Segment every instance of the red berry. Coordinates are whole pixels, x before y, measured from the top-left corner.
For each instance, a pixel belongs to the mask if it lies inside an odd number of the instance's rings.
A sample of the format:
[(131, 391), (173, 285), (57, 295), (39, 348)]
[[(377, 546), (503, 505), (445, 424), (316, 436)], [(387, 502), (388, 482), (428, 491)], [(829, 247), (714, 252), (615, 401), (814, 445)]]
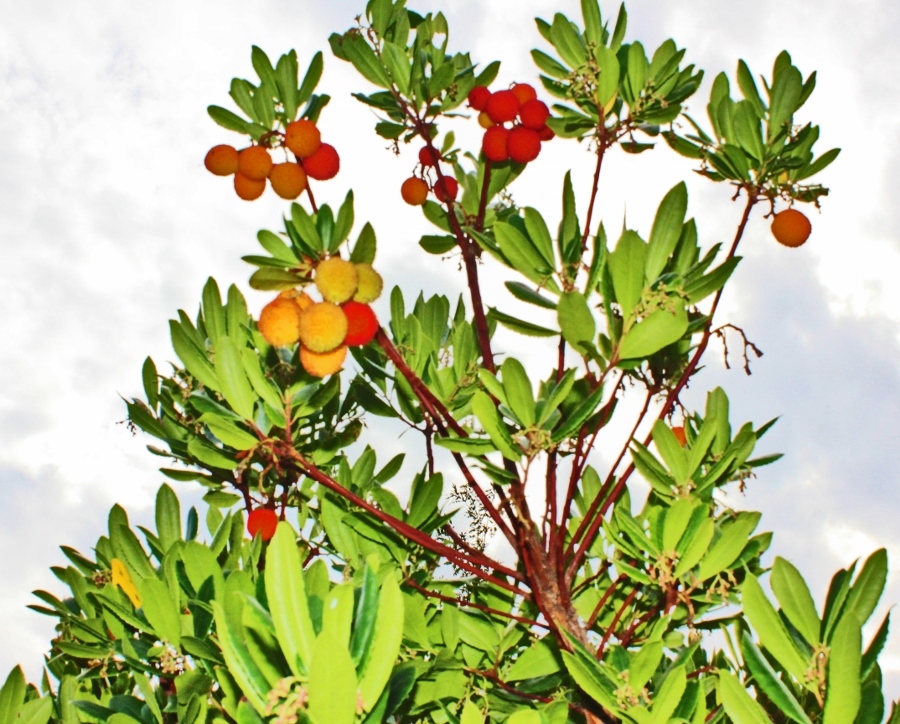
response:
[(443, 176), (434, 184), (434, 193), (438, 200), (444, 203), (447, 203), (456, 199), (458, 192), (458, 183), (455, 178), (448, 176)]
[(509, 90), (502, 90), (492, 94), (488, 100), (485, 111), (495, 123), (502, 123), (514, 120), (518, 114), (520, 105), (519, 101), (513, 92)]
[(341, 306), (348, 320), (348, 329), (344, 344), (348, 346), (363, 346), (371, 342), (378, 330), (378, 322), (373, 310), (369, 305), (354, 301), (350, 301)]
[(335, 148), (329, 144), (322, 143), (316, 152), (307, 158), (303, 159), (302, 166), (308, 177), (318, 180), (328, 180), (336, 176), (340, 168), (340, 160), (337, 152)]
[(418, 154), (419, 162), (425, 167), (436, 167), (440, 159), (440, 155), (437, 150), (426, 146), (421, 148)]
[(249, 514), (247, 524), (248, 531), (254, 538), (258, 533), (263, 541), (268, 541), (274, 536), (278, 522), (278, 517), (274, 510), (267, 508), (256, 508)]
[(519, 112), (519, 118), (522, 125), (533, 130), (538, 131), (542, 130), (545, 126), (546, 122), (550, 115), (549, 109), (544, 102), (537, 100), (531, 100), (522, 105)]
[(539, 134), (534, 130), (520, 126), (516, 126), (509, 133), (507, 144), (509, 156), (513, 161), (520, 163), (527, 163), (536, 159), (540, 152), (541, 144)]
[(467, 98), (469, 106), (474, 109), (480, 111), (484, 111), (491, 94), (488, 88), (484, 86), (475, 86), (469, 93)]
[(499, 125), (490, 128), (486, 130), (483, 137), (482, 150), (486, 158), (492, 162), (498, 163), (505, 161), (509, 158), (508, 145), (509, 130)]
[(545, 127), (539, 131), (539, 135), (542, 142), (548, 141), (553, 139), (556, 135), (553, 130), (548, 127)]
[(520, 104), (524, 104), (537, 98), (537, 95), (534, 87), (529, 84), (517, 83), (512, 86), (511, 90), (518, 100)]

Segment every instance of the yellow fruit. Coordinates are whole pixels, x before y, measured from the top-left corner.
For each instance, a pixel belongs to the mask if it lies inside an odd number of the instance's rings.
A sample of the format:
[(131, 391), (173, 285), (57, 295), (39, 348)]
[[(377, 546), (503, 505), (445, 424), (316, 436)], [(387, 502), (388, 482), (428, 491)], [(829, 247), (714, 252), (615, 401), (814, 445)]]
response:
[(486, 112), (483, 111), (479, 113), (477, 120), (480, 126), (485, 129), (492, 127), (496, 124)]
[(307, 178), (305, 172), (299, 164), (287, 162), (273, 165), (269, 173), (269, 180), (272, 188), (278, 196), (284, 199), (291, 200), (298, 198), (307, 186)]
[(285, 290), (280, 293), (281, 297), (289, 298), (300, 307), (301, 312), (306, 310), (312, 306), (315, 302), (309, 295), (302, 291), (297, 289), (291, 289), (289, 290)]
[(808, 238), (811, 232), (811, 223), (803, 213), (792, 207), (775, 214), (771, 227), (772, 232), (777, 241), (783, 245), (793, 248), (801, 246)]
[(280, 296), (262, 308), (258, 323), (258, 329), (267, 342), (274, 346), (287, 346), (295, 343), (300, 339), (301, 309), (293, 299)]
[(328, 302), (322, 302), (314, 304), (300, 316), (299, 337), (303, 345), (311, 351), (318, 353), (328, 352), (342, 345), (346, 337), (348, 328), (348, 320), (342, 309), (335, 304)]
[(339, 257), (332, 257), (324, 261), (320, 262), (316, 268), (315, 281), (316, 286), (325, 301), (339, 304), (351, 299), (357, 290), (358, 282), (358, 275), (355, 265)]
[(347, 346), (341, 346), (329, 352), (323, 353), (316, 353), (301, 345), (299, 357), (301, 364), (309, 374), (318, 377), (324, 377), (340, 370), (346, 357), (347, 351)]
[(357, 264), (356, 268), (358, 276), (358, 289), (353, 297), (353, 301), (369, 304), (379, 298), (382, 292), (383, 286), (383, 280), (379, 273), (369, 264)]

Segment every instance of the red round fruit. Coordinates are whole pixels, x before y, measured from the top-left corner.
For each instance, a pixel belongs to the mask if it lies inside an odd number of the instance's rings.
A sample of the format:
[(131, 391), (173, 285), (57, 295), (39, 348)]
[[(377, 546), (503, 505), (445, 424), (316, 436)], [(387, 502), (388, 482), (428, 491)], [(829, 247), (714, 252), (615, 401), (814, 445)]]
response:
[(448, 176), (442, 176), (434, 185), (434, 193), (438, 200), (444, 203), (447, 203), (456, 199), (458, 192), (458, 183), (455, 178)]
[(519, 117), (521, 124), (525, 127), (536, 131), (540, 131), (546, 126), (546, 122), (550, 115), (549, 107), (543, 102), (538, 100), (531, 100), (522, 105), (519, 112)]
[(469, 106), (474, 109), (480, 111), (484, 111), (491, 94), (488, 88), (484, 86), (475, 86), (469, 93), (467, 98)]
[(482, 144), (482, 150), (486, 158), (492, 162), (498, 163), (505, 161), (509, 158), (508, 146), (509, 130), (500, 125), (489, 128), (485, 131)]
[(336, 176), (340, 168), (340, 160), (336, 149), (328, 143), (322, 143), (319, 147), (317, 151), (307, 158), (303, 159), (302, 164), (304, 170), (309, 177), (318, 180), (328, 180)]
[(258, 533), (263, 541), (268, 541), (274, 536), (278, 522), (278, 517), (274, 510), (267, 508), (257, 508), (250, 512), (247, 523), (247, 529), (251, 536), (255, 537)]
[(489, 98), (485, 109), (491, 119), (497, 123), (502, 123), (514, 120), (519, 112), (520, 104), (518, 99), (512, 91), (508, 90), (502, 90), (492, 94)]
[(348, 321), (348, 329), (344, 344), (348, 346), (363, 346), (371, 342), (377, 332), (379, 324), (372, 308), (367, 304), (350, 301), (341, 306)]
[(524, 104), (537, 98), (537, 95), (534, 87), (529, 84), (521, 83), (517, 83), (512, 86), (511, 91), (519, 101), (520, 104)]
[(433, 167), (437, 166), (440, 159), (440, 153), (435, 149), (427, 146), (421, 148), (418, 154), (419, 162), (425, 167)]
[(548, 127), (545, 127), (539, 131), (539, 135), (542, 142), (548, 141), (553, 139), (556, 135), (552, 129)]
[(527, 163), (536, 159), (540, 152), (541, 146), (540, 136), (536, 131), (522, 126), (517, 126), (509, 132), (507, 144), (509, 156), (513, 161), (520, 163)]

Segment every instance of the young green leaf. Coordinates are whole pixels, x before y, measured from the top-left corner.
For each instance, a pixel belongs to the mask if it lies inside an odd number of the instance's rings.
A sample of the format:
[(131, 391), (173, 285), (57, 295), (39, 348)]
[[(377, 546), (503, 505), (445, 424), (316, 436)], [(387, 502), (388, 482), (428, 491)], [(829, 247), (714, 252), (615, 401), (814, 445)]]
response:
[(222, 394), (235, 412), (248, 420), (254, 420), (254, 410), (257, 397), (245, 372), (240, 350), (230, 337), (225, 336), (220, 339), (216, 352), (215, 363), (215, 370)]
[(770, 724), (771, 721), (760, 704), (751, 697), (737, 678), (729, 672), (720, 669), (718, 676), (718, 683), (717, 688), (718, 696), (726, 713), (735, 724)]
[(596, 333), (596, 323), (587, 301), (583, 294), (576, 291), (562, 293), (557, 306), (557, 312), (558, 322), (564, 338), (575, 350), (582, 354), (587, 354), (593, 345), (593, 340)]
[(812, 647), (819, 643), (819, 633), (821, 625), (810, 590), (800, 573), (791, 563), (780, 557), (776, 557), (772, 568), (771, 587), (786, 617)]
[(316, 641), (312, 654), (309, 678), (309, 713), (314, 722), (318, 724), (352, 724), (356, 723), (357, 689), (357, 679), (352, 660), (348, 652), (332, 634), (323, 632)]
[(679, 239), (686, 214), (688, 197), (686, 184), (682, 182), (672, 188), (666, 195), (659, 206), (652, 228), (648, 244), (644, 270), (646, 278), (651, 283), (655, 281), (662, 272), (675, 248)]
[(7, 722), (14, 722), (18, 713), (21, 708), (25, 698), (26, 690), (26, 683), (24, 673), (20, 666), (16, 666), (10, 672), (2, 688), (0, 688), (0, 721)]
[(180, 504), (175, 492), (167, 484), (163, 484), (158, 491), (156, 499), (155, 519), (158, 536), (164, 552), (168, 550), (174, 543), (181, 540), (182, 534)]
[(680, 304), (674, 313), (664, 309), (660, 309), (652, 313), (633, 327), (623, 336), (618, 348), (618, 359), (622, 360), (642, 358), (649, 356), (680, 339), (686, 332), (689, 324), (686, 309)]
[(741, 651), (745, 665), (761, 690), (778, 708), (784, 714), (798, 724), (812, 724), (806, 713), (789, 688), (781, 679), (763, 654), (753, 641), (749, 633), (745, 630), (741, 637)]
[(823, 720), (823, 724), (841, 724), (855, 721), (861, 702), (861, 684), (860, 680), (862, 639), (860, 620), (852, 609), (843, 615), (835, 630), (834, 635), (830, 643), (826, 683), (826, 696)]
[(472, 398), (472, 409), (483, 428), (499, 451), (508, 459), (516, 462), (521, 459), (521, 451), (514, 442), (508, 430), (492, 400), (485, 392), (478, 390)]
[(872, 614), (882, 594), (887, 578), (888, 567), (886, 549), (882, 548), (874, 552), (865, 562), (847, 597), (846, 610), (854, 613), (860, 622), (866, 622)]
[(398, 657), (403, 634), (403, 599), (398, 585), (393, 575), (389, 575), (382, 585), (378, 605), (378, 611), (372, 643), (362, 667), (359, 684), (359, 691), (365, 712), (374, 706), (390, 678), (394, 663)]
[(616, 247), (610, 255), (608, 264), (617, 301), (622, 310), (623, 317), (627, 319), (640, 300), (644, 289), (644, 279), (645, 259), (648, 253), (647, 245), (635, 232), (626, 230), (620, 238)]

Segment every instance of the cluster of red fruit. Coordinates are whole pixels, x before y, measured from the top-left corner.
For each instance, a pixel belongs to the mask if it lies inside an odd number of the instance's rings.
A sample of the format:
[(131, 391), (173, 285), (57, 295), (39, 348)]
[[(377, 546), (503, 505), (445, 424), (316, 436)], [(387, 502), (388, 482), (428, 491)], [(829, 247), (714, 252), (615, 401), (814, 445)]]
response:
[(337, 257), (332, 257), (317, 264), (314, 282), (324, 301), (317, 302), (304, 291), (297, 289), (285, 290), (262, 308), (258, 322), (258, 329), (268, 343), (280, 347), (300, 343), (299, 359), (305, 370), (313, 376), (324, 377), (341, 369), (349, 346), (363, 346), (372, 341), (379, 327), (375, 313), (369, 305), (380, 296), (383, 286), (382, 277), (368, 264), (356, 264)]
[(278, 197), (290, 200), (296, 199), (307, 188), (308, 178), (325, 181), (332, 178), (339, 172), (340, 160), (335, 147), (321, 141), (321, 133), (314, 122), (304, 119), (288, 123), (282, 138), (282, 145), (288, 148), (297, 158), (296, 162), (274, 163), (268, 149), (261, 145), (253, 145), (240, 151), (227, 144), (214, 146), (206, 155), (204, 165), (212, 173), (219, 176), (234, 176), (234, 188), (239, 198), (250, 201), (259, 198), (265, 190), (267, 178)]
[[(406, 203), (416, 206), (424, 204), (431, 189), (425, 179), (418, 177), (410, 177), (404, 181), (401, 187), (401, 195)], [(443, 203), (449, 203), (457, 198), (459, 187), (457, 180), (453, 176), (442, 173), (433, 186), (433, 191), (437, 199)], [(441, 158), (440, 153), (433, 146), (427, 146), (420, 149), (418, 157), (423, 169), (431, 167), (437, 168)]]
[(547, 105), (538, 99), (535, 89), (530, 84), (516, 83), (509, 89), (492, 92), (485, 86), (476, 86), (468, 95), (469, 107), (479, 111), (478, 122), (485, 130), (482, 143), (482, 151), (488, 160), (498, 163), (508, 160), (524, 164), (536, 159), (541, 149), (541, 143), (552, 139), (556, 134), (545, 124), (551, 115)]

